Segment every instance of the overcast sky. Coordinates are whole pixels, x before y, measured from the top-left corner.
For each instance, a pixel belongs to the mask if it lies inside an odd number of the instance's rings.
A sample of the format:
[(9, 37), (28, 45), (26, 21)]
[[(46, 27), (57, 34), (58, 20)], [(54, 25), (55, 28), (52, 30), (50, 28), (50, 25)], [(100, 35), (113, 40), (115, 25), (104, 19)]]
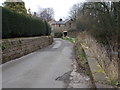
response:
[[(70, 7), (72, 7), (75, 3), (85, 1), (83, 0), (23, 0), (25, 3), (25, 5), (27, 9), (30, 8), (32, 12), (37, 12), (39, 8), (39, 7), (44, 8), (53, 8), (55, 12), (55, 20), (59, 20), (60, 18), (64, 18), (63, 19), (67, 17), (68, 15), (68, 14)], [(0, 3), (2, 3), (6, 0), (0, 0)]]

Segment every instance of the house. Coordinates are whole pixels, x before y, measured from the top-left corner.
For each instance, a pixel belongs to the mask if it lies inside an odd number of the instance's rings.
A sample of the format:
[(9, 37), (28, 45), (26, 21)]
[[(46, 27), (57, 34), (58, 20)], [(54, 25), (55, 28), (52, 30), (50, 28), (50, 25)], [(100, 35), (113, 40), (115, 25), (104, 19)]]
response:
[(66, 37), (68, 30), (76, 30), (76, 25), (74, 20), (71, 20), (73, 19), (63, 21), (61, 18), (59, 21), (54, 21), (56, 20), (49, 21), (50, 26), (51, 24), (52, 31), (58, 31), (63, 32), (63, 33)]
[(72, 19), (70, 20), (61, 21), (63, 20), (61, 19), (58, 21), (54, 21), (56, 20), (49, 21), (50, 26), (51, 24), (52, 31), (62, 31), (75, 30), (76, 28), (75, 20), (74, 22)]
[(65, 22), (66, 29), (67, 31), (70, 30), (76, 30), (76, 24), (74, 20), (72, 19), (68, 20)]
[(56, 21), (54, 20), (52, 20), (48, 22), (50, 25), (53, 32), (56, 24)]
[(50, 26), (51, 24), (52, 31), (63, 31), (65, 29), (65, 25), (64, 20), (63, 22), (61, 18), (59, 21), (54, 21), (56, 20), (49, 21)]

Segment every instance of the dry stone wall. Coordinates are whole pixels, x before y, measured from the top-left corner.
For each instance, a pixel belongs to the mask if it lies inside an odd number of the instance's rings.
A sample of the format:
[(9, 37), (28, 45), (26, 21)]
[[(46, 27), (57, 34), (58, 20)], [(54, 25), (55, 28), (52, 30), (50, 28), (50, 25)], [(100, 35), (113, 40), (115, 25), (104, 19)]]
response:
[(8, 39), (3, 39), (2, 42), (2, 63), (4, 63), (11, 60), (15, 59), (30, 53), (37, 50), (45, 47), (51, 44), (52, 44), (53, 40), (53, 38), (49, 36), (44, 36), (40, 37), (36, 37), (22, 38)]

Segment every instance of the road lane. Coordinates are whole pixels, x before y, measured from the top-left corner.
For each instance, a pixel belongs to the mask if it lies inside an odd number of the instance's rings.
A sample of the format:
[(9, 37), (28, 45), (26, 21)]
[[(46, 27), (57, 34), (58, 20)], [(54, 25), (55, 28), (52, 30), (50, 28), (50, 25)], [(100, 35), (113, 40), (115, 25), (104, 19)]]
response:
[[(54, 39), (54, 43), (46, 48), (42, 49), (27, 55), (13, 61), (6, 63), (3, 65), (2, 66), (2, 87), (5, 88), (65, 88), (67, 84), (66, 82), (65, 84), (65, 78), (67, 78), (67, 72), (69, 75), (69, 73), (72, 69), (71, 65), (73, 57), (73, 44), (67, 41), (60, 39)], [(55, 80), (58, 78), (62, 76), (63, 78), (63, 80)]]

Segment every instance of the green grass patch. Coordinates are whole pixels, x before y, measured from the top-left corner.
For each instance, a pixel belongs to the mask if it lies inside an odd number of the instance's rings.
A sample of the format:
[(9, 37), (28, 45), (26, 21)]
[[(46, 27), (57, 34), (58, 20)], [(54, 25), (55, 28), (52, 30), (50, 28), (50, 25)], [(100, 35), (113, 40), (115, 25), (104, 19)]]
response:
[(81, 63), (82, 67), (87, 68), (88, 64), (87, 58), (85, 53), (82, 47), (81, 46), (77, 47), (77, 45), (75, 48), (76, 54), (79, 59), (79, 60)]
[(91, 77), (91, 79), (93, 79), (92, 76), (89, 65), (88, 66), (88, 62), (86, 54), (83, 48), (82, 47), (80, 42), (78, 40), (75, 45), (75, 54), (76, 60), (78, 64), (81, 69), (80, 72), (85, 74)]
[(82, 48), (81, 44), (78, 40), (77, 38), (65, 37), (62, 38), (65, 40), (67, 40), (73, 43), (74, 45), (75, 57), (77, 62), (79, 66), (82, 70), (79, 72), (82, 72), (86, 74), (91, 76), (91, 72), (88, 64), (86, 53), (85, 53), (83, 48)]
[(67, 40), (73, 43), (74, 45), (77, 41), (77, 38), (65, 37), (62, 38), (65, 40)]

